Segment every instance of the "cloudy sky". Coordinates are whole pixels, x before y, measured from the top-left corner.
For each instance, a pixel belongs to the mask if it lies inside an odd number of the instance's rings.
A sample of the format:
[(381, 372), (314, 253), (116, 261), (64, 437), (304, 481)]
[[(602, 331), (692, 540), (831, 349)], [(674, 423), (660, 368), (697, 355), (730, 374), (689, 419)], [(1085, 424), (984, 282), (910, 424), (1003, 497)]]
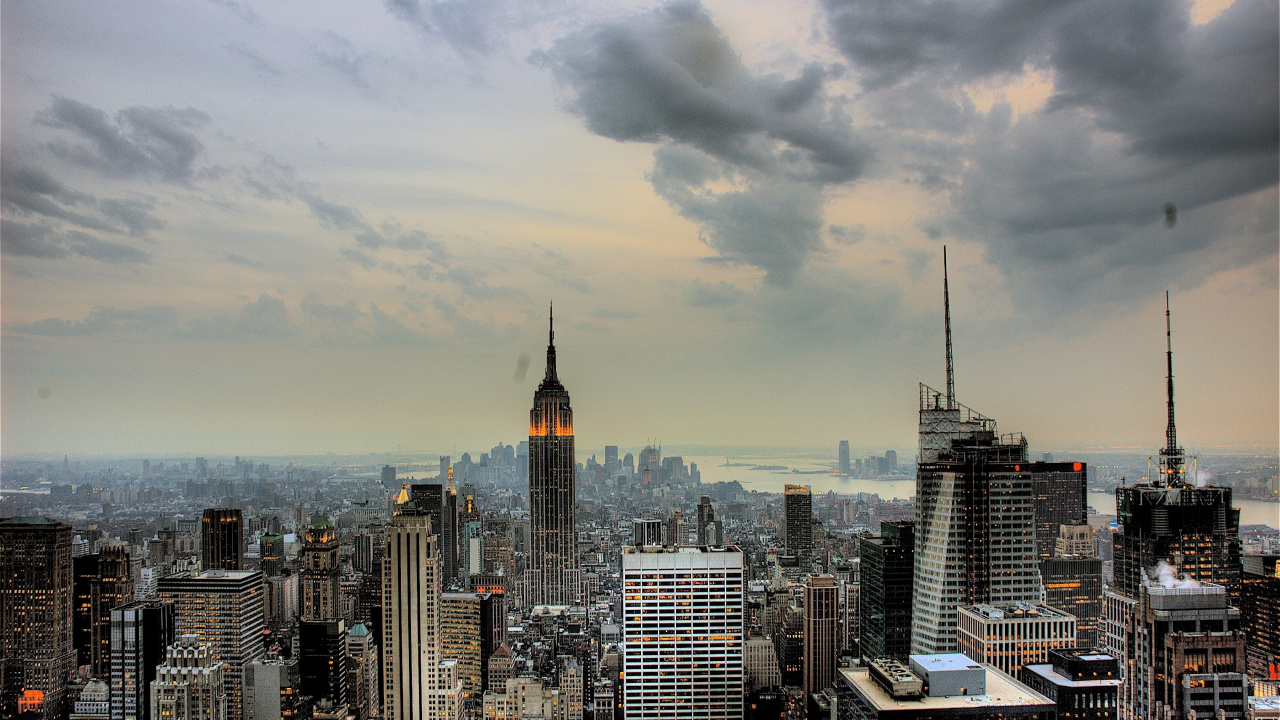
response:
[(943, 386), (942, 249), (948, 247), (959, 400), (1028, 435), (1034, 450), (1123, 446), (1157, 449), (1163, 439), (1164, 291), (1171, 291), (1181, 438), (1192, 449), (1277, 445), (1278, 5), (1270, 1), (716, 0), (632, 4), (539, 0), (335, 2), (8, 2), (2, 4), (2, 453), (249, 454), (475, 449), (520, 440), (545, 349), (547, 305), (554, 300), (561, 375), (574, 398), (580, 453), (657, 438), (679, 443), (913, 448), (918, 381)]

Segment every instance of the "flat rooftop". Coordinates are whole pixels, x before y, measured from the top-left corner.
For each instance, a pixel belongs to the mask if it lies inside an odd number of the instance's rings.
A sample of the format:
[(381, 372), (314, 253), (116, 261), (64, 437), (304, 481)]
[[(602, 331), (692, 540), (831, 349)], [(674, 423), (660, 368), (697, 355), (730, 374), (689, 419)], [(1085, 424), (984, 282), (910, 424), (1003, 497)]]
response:
[(1122, 680), (1118, 677), (1083, 680), (1075, 680), (1055, 672), (1051, 664), (1033, 664), (1024, 666), (1024, 670), (1035, 674), (1060, 687), (1083, 688), (1120, 687)]
[[(878, 711), (915, 712), (962, 708), (1006, 708), (1010, 710), (1056, 710), (1056, 703), (993, 668), (986, 667), (986, 695), (976, 695), (936, 697), (923, 697), (916, 699), (899, 699), (891, 696), (870, 678), (868, 668), (843, 668), (838, 671), (842, 679)], [(965, 657), (967, 663), (973, 662)]]

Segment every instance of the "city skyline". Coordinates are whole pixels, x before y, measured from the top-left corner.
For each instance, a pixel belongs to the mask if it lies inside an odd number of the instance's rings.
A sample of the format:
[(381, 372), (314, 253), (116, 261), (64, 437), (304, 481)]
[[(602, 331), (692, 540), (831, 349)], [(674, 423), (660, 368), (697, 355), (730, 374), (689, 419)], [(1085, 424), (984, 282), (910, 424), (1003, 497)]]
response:
[[(1153, 2), (1146, 19), (1096, 7), (1038, 10), (1021, 25), (992, 11), (953, 9), (971, 37), (1008, 39), (967, 45), (920, 16), (923, 39), (843, 1), (626, 5), (459, 3), (454, 14), (408, 1), (367, 8), (233, 2), (165, 6), (4, 4), (3, 13), (2, 455), (286, 455), (482, 447), (517, 438), (536, 373), (546, 301), (561, 306), (562, 350), (572, 361), (582, 447), (643, 446), (645, 437), (701, 445), (915, 446), (914, 383), (942, 380), (938, 287), (943, 243), (950, 254), (961, 392), (1044, 448), (1160, 448), (1162, 293), (1168, 288), (1179, 338), (1179, 403), (1188, 452), (1225, 446), (1276, 451), (1277, 413), (1276, 7), (1262, 2)], [(1111, 26), (1126, 41), (1101, 53), (1086, 26)]]

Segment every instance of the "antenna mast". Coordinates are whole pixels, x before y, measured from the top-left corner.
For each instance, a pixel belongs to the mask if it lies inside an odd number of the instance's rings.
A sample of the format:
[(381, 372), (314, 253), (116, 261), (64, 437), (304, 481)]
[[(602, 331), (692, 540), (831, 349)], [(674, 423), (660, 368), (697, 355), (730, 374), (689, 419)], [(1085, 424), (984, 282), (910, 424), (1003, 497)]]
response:
[[(946, 351), (946, 373), (947, 387), (946, 392), (947, 400), (946, 409), (951, 410), (956, 408), (954, 381), (954, 376), (952, 342), (949, 299), (949, 285), (947, 267), (946, 247), (944, 244), (943, 253), (944, 277), (944, 316)], [(1170, 405), (1170, 416), (1172, 419), (1172, 405)], [(1170, 380), (1170, 388), (1172, 387), (1172, 380)], [(1170, 389), (1170, 397), (1172, 397), (1172, 390)]]

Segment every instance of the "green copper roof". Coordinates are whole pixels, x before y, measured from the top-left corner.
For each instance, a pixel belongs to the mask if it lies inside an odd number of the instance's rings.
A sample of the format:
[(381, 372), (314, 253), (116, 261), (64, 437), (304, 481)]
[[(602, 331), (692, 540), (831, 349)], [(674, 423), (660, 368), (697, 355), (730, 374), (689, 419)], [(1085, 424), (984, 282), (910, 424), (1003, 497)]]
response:
[(331, 523), (326, 515), (321, 514), (314, 518), (310, 527), (313, 528), (327, 528), (332, 527)]
[(358, 623), (350, 629), (348, 635), (354, 637), (362, 637), (367, 636), (371, 633), (363, 623)]

